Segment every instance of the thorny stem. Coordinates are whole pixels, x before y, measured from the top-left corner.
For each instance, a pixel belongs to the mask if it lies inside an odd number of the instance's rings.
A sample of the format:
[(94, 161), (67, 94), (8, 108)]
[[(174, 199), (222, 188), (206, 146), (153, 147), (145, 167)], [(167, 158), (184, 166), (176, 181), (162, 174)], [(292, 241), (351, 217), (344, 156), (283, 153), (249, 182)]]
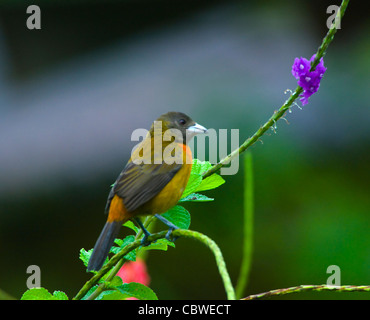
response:
[[(268, 121), (259, 128), (252, 136), (247, 139), (236, 149), (205, 172), (203, 174), (203, 178), (207, 177), (216, 172), (221, 168), (229, 164), (231, 160), (238, 156), (245, 151), (257, 141), (258, 141), (263, 134), (268, 130), (273, 127), (280, 118), (282, 118), (302, 92), (304, 90), (299, 85), (291, 95), (280, 108), (279, 110), (275, 111)], [(326, 51), (330, 43), (333, 41), (337, 29), (335, 26), (329, 30), (323, 40), (316, 53), (315, 59), (311, 62), (311, 71), (316, 67), (320, 60), (326, 53)], [(338, 20), (336, 17), (335, 21), (341, 21), (342, 17), (343, 17), (347, 7), (349, 0), (343, 0), (339, 10), (338, 10), (337, 14)]]
[(269, 297), (284, 295), (293, 293), (297, 293), (307, 291), (327, 291), (350, 292), (355, 292), (353, 291), (362, 292), (370, 292), (370, 285), (362, 285), (358, 286), (352, 285), (337, 286), (323, 285), (302, 285), (293, 287), (286, 288), (273, 290), (257, 294), (249, 295), (241, 300), (254, 300), (261, 299)]

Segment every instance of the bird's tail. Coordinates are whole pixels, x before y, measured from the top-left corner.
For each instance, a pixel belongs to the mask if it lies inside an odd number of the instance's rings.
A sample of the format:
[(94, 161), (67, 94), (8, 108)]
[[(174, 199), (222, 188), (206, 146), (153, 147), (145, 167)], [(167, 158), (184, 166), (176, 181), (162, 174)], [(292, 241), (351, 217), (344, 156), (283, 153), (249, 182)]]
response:
[(91, 256), (88, 263), (87, 270), (90, 271), (99, 271), (103, 265), (107, 256), (108, 256), (110, 249), (113, 245), (114, 241), (117, 236), (122, 225), (126, 221), (122, 220), (117, 221), (107, 221), (95, 245)]

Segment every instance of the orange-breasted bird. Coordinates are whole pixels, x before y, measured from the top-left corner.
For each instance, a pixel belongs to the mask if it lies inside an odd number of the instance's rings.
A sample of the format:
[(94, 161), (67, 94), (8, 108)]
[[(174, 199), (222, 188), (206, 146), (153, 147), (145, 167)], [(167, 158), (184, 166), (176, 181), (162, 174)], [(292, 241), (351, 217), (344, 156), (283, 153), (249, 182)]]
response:
[(181, 197), (189, 178), (192, 165), (192, 154), (187, 142), (197, 134), (207, 132), (207, 129), (193, 121), (189, 116), (179, 112), (169, 112), (160, 116), (152, 125), (146, 137), (132, 153), (131, 157), (113, 185), (109, 194), (105, 210), (108, 215), (106, 223), (95, 245), (87, 267), (88, 271), (95, 270), (100, 270), (123, 223), (129, 220), (133, 220), (142, 228), (144, 235), (141, 243), (145, 244), (149, 233), (143, 226), (139, 217), (143, 215), (154, 215), (169, 227), (168, 236), (176, 226), (160, 215), (175, 205)]

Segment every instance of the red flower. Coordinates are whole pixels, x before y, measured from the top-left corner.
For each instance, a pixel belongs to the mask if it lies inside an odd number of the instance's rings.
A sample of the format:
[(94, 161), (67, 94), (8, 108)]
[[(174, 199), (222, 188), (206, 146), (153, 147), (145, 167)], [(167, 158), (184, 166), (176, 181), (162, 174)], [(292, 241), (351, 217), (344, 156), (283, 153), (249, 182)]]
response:
[(146, 265), (144, 261), (137, 257), (136, 261), (132, 262), (130, 261), (125, 263), (122, 267), (117, 274), (117, 276), (121, 277), (123, 283), (137, 282), (142, 284), (148, 286), (150, 282), (150, 276), (148, 275)]

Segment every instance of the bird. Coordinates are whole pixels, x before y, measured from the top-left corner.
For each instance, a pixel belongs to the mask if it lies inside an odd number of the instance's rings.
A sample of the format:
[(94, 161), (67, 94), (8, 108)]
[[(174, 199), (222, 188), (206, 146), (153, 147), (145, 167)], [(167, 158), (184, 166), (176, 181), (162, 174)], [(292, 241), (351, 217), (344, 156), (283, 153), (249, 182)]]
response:
[(147, 215), (153, 215), (170, 228), (166, 236), (168, 240), (171, 232), (177, 227), (161, 215), (177, 204), (186, 186), (190, 176), (192, 165), (192, 153), (187, 143), (197, 134), (206, 133), (207, 129), (193, 120), (184, 113), (171, 111), (163, 114), (153, 122), (150, 129), (145, 137), (132, 152), (130, 158), (113, 185), (110, 190), (104, 212), (109, 216), (95, 244), (87, 266), (87, 271), (99, 271), (102, 267), (117, 236), (123, 224), (129, 220), (137, 224), (143, 231), (144, 235), (141, 241), (142, 245), (148, 245), (147, 239), (150, 234), (143, 225), (140, 218)]

